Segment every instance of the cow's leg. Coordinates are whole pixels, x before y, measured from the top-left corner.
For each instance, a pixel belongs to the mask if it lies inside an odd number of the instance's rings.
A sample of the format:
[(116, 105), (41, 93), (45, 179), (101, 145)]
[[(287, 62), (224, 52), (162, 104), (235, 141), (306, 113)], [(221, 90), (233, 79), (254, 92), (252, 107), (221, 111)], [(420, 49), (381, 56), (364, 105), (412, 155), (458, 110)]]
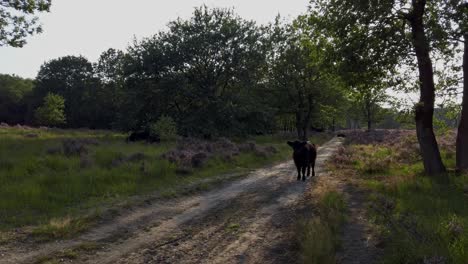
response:
[(298, 174), (297, 178), (298, 182), (301, 178), (301, 167), (297, 166), (296, 165)]
[(307, 169), (307, 177), (310, 177), (311, 173), (311, 166), (312, 165), (308, 164)]
[(315, 162), (316, 161), (312, 162), (312, 176), (315, 176)]
[(302, 181), (305, 181), (306, 179), (306, 171), (307, 167), (305, 166), (303, 166), (302, 169)]

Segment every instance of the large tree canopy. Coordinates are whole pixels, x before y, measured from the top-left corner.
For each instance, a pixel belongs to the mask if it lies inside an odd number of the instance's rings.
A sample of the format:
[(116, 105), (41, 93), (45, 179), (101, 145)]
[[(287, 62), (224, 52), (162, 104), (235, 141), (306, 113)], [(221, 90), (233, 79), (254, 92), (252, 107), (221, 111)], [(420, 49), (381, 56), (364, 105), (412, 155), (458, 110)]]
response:
[(41, 12), (48, 12), (51, 5), (51, 0), (2, 0), (0, 3), (0, 46), (5, 46), (22, 47), (26, 42), (26, 37), (30, 35), (42, 32), (42, 28), (38, 23), (38, 19), (34, 14)]
[(150, 122), (156, 121), (161, 114), (167, 113), (177, 121), (183, 134), (221, 134), (232, 133), (236, 134), (246, 131), (265, 128), (267, 111), (262, 111), (264, 106), (258, 94), (264, 82), (266, 49), (262, 29), (250, 21), (243, 20), (228, 9), (212, 9), (202, 7), (196, 9), (192, 18), (185, 20), (180, 19), (169, 23), (169, 30), (156, 35), (137, 44), (129, 50), (129, 62), (126, 68), (128, 100), (126, 108), (134, 113), (136, 122), (130, 126), (141, 127)]
[(278, 17), (272, 28), (271, 40), (272, 46), (269, 55), (270, 77), (273, 99), (281, 115), (285, 117), (289, 115), (295, 121), (298, 138), (307, 139), (309, 127), (314, 126), (323, 128), (328, 125), (332, 126), (336, 123), (338, 116), (335, 111), (330, 111), (331, 108), (337, 108), (343, 101), (343, 90), (338, 77), (329, 65), (327, 50), (331, 48), (330, 43), (313, 28), (308, 27), (304, 17), (300, 17), (291, 23), (281, 23)]

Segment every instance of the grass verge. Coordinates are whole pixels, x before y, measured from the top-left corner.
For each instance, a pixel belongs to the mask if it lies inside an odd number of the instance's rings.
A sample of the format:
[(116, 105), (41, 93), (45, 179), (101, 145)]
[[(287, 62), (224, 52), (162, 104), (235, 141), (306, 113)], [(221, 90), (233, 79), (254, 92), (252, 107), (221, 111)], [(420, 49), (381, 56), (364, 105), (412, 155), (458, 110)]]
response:
[(302, 263), (325, 263), (336, 263), (335, 253), (340, 244), (339, 236), (340, 228), (345, 220), (345, 213), (346, 207), (344, 199), (341, 193), (334, 191), (328, 191), (321, 194), (321, 195), (315, 205), (317, 209), (316, 215), (312, 218), (299, 221), (297, 233), (299, 248), (301, 253)]
[[(332, 170), (353, 179), (362, 188), (369, 192), (367, 203), (369, 218), (378, 229), (382, 242), (383, 250), (382, 263), (447, 263), (466, 264), (468, 260), (468, 175), (456, 175), (452, 173), (438, 177), (432, 178), (423, 174), (423, 167), (419, 157), (416, 139), (413, 133), (405, 132), (376, 142), (363, 140), (359, 143), (350, 144), (336, 154), (331, 163)], [(444, 161), (449, 167), (454, 165), (454, 142), (453, 133), (439, 135), (439, 140)]]

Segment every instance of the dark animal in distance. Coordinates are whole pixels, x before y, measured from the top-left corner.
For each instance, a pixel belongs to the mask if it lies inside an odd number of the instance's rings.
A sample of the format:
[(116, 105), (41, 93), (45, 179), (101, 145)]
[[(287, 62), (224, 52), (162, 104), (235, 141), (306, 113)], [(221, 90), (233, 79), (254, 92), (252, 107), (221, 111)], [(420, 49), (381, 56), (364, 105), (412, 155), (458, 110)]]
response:
[(346, 136), (346, 135), (342, 133), (338, 133), (340, 134), (337, 134), (337, 137), (345, 138)]
[(297, 169), (298, 173), (297, 180), (301, 180), (301, 171), (302, 173), (302, 180), (305, 181), (306, 177), (306, 168), (307, 170), (307, 176), (310, 176), (310, 171), (312, 166), (312, 176), (315, 176), (315, 163), (317, 155), (317, 149), (315, 145), (310, 143), (307, 141), (299, 141), (288, 141), (287, 144), (293, 148), (293, 159)]
[(149, 143), (153, 143), (160, 142), (160, 140), (159, 136), (155, 135), (151, 135), (148, 131), (133, 131), (126, 139), (127, 144), (128, 142), (145, 141)]

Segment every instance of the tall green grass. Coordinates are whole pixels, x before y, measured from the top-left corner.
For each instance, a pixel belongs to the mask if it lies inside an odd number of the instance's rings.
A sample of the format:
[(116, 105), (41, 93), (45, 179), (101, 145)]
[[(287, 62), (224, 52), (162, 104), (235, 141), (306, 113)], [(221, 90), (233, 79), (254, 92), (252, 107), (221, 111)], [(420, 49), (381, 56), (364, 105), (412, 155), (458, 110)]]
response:
[[(468, 263), (468, 197), (467, 193), (468, 175), (460, 176), (451, 175), (448, 182), (419, 175), (382, 185), (383, 188), (374, 189), (389, 200), (395, 202), (395, 208), (389, 211), (379, 210), (377, 205), (371, 212), (377, 222), (382, 228), (382, 234), (388, 243), (385, 249), (384, 263), (418, 263), (431, 258), (442, 258), (448, 263)], [(397, 177), (395, 174), (387, 177)]]
[[(375, 224), (379, 227), (381, 235), (384, 241), (384, 250), (383, 263), (455, 263), (464, 264), (468, 263), (468, 175), (461, 175), (449, 174), (445, 177), (431, 177), (424, 175), (421, 161), (399, 162), (396, 158), (400, 152), (407, 150), (386, 145), (351, 145), (347, 153), (349, 154), (346, 169), (352, 171), (362, 182), (362, 186), (371, 190), (369, 212)], [(448, 149), (442, 148), (442, 157), (449, 168), (455, 166), (453, 148)]]
[(310, 219), (304, 219), (298, 222), (297, 234), (300, 250), (302, 263), (319, 264), (317, 263), (329, 264), (336, 263), (335, 253), (340, 244), (339, 233), (341, 227), (345, 220), (345, 214), (346, 206), (343, 195), (335, 191), (328, 191), (321, 197), (315, 206), (317, 207), (317, 216)]

